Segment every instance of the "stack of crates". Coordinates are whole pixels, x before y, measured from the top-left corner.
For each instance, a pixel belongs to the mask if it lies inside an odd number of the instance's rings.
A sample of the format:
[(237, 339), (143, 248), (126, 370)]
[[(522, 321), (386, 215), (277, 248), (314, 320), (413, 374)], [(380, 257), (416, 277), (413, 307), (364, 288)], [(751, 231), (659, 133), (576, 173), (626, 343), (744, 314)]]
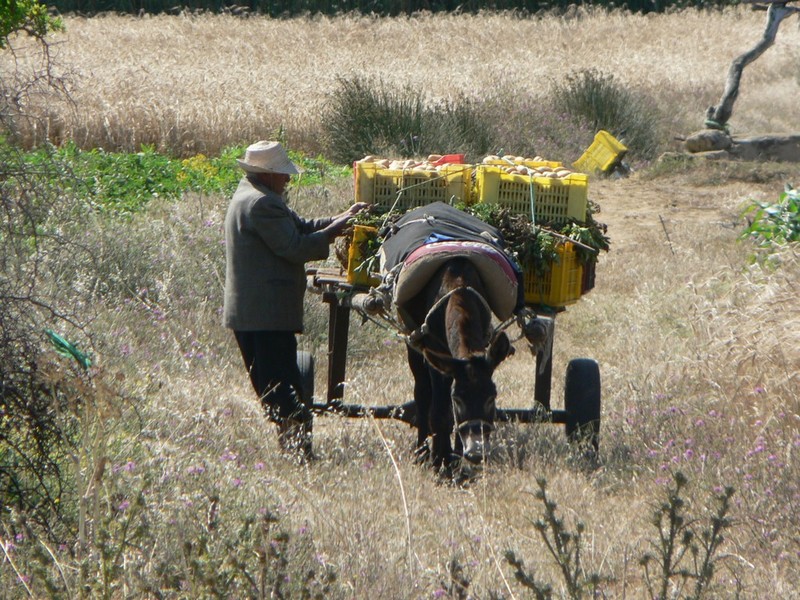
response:
[[(435, 168), (390, 168), (375, 162), (358, 161), (354, 163), (355, 201), (372, 204), (382, 211), (393, 209), (402, 212), (439, 201), (451, 204), (480, 202), (497, 204), (507, 208), (514, 213), (530, 216), (533, 207), (533, 222), (544, 224), (565, 222), (571, 219), (582, 221), (586, 220), (588, 201), (588, 178), (586, 174), (566, 171), (561, 162), (505, 156), (486, 159), (480, 164), (444, 164)], [(586, 273), (578, 258), (574, 244), (566, 242), (558, 245), (556, 252), (558, 257), (545, 274), (537, 273), (532, 265), (523, 265), (525, 280), (525, 301), (529, 304), (562, 307), (577, 301), (584, 290), (590, 289), (586, 281), (590, 276), (593, 281), (593, 271)], [(527, 175), (505, 172), (509, 165), (524, 166), (532, 170), (544, 167), (561, 172), (562, 176), (555, 177), (555, 173)], [(351, 272), (348, 277), (356, 279), (355, 273)], [(355, 256), (352, 267), (358, 262)]]

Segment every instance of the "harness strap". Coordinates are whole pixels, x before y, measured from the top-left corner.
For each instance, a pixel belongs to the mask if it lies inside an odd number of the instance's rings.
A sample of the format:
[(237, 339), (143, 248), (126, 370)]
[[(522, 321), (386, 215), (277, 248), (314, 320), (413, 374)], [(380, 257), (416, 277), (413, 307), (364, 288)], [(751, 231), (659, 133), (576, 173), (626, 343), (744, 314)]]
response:
[[(426, 337), (431, 337), (429, 321), (435, 312), (443, 306), (456, 291), (463, 290), (470, 292), (480, 300), (483, 306), (491, 318), (491, 310), (485, 298), (471, 286), (460, 286), (451, 290), (442, 296), (429, 310), (422, 324), (410, 333), (408, 339), (413, 348), (419, 351), (423, 350), (425, 346), (422, 340)], [(489, 334), (489, 344), (493, 341), (498, 332), (493, 329), (490, 333), (488, 329), (485, 333)], [(447, 344), (442, 340), (437, 340), (444, 348), (448, 348)]]
[(480, 426), (482, 432), (491, 433), (495, 428), (494, 424), (488, 422), (482, 419), (472, 419), (459, 423), (456, 427), (456, 431), (461, 432), (462, 430), (470, 428), (476, 426)]

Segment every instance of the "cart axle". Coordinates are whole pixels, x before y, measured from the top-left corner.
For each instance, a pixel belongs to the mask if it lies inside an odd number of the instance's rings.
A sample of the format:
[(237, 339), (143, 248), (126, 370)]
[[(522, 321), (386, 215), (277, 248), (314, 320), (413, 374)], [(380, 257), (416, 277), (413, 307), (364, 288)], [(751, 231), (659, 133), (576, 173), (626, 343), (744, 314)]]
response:
[[(333, 414), (353, 418), (370, 417), (378, 419), (397, 419), (412, 426), (416, 425), (416, 404), (412, 401), (402, 405), (376, 406), (371, 407), (355, 404), (347, 404), (337, 401), (333, 401), (326, 404), (317, 403), (312, 405), (313, 411), (318, 414)], [(530, 409), (496, 409), (495, 422), (510, 423), (548, 423), (563, 424), (567, 423), (567, 412), (562, 410), (548, 410), (542, 407)]]

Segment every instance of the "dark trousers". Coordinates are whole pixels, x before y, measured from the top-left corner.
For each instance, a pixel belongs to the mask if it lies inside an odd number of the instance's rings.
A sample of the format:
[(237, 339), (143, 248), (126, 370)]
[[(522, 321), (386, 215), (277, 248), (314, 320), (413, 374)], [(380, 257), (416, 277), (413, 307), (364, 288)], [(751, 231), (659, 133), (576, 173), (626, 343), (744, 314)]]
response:
[(235, 336), (252, 384), (269, 418), (279, 423), (288, 419), (307, 420), (309, 415), (303, 404), (301, 375), (297, 363), (297, 341), (294, 333), (289, 331), (234, 331)]

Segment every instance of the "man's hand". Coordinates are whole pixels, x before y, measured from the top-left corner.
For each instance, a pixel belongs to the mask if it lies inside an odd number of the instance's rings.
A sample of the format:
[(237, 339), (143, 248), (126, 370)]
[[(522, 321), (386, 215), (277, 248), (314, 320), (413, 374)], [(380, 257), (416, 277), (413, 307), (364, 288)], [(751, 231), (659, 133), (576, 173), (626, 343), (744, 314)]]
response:
[(345, 211), (334, 217), (335, 220), (341, 217), (349, 216), (350, 217), (354, 216), (360, 212), (370, 207), (370, 204), (365, 202), (357, 202), (352, 205)]
[(367, 209), (370, 205), (364, 202), (356, 202), (345, 211), (335, 216), (333, 222), (326, 227), (323, 231), (328, 234), (329, 239), (332, 240), (344, 234), (348, 227), (350, 222), (354, 216), (363, 210)]

